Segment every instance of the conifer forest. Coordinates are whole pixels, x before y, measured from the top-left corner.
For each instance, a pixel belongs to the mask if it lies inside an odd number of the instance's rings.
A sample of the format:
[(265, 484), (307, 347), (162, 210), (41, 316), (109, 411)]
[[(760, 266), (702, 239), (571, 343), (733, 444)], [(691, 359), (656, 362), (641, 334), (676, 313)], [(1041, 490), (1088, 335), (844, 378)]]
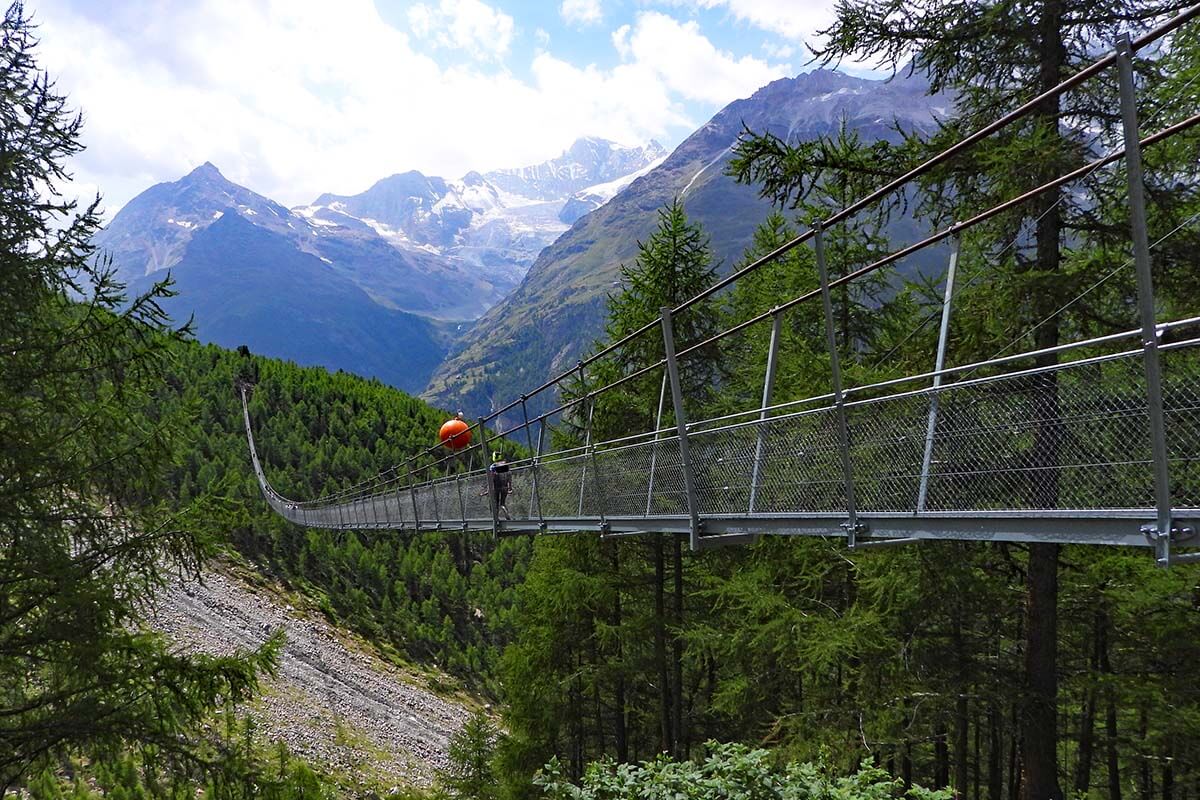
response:
[[(815, 800), (1200, 800), (1200, 565), (1158, 566), (1147, 548), (951, 540), (851, 551), (840, 538), (764, 535), (749, 543), (691, 552), (685, 535), (493, 535), (491, 531), (314, 530), (287, 523), (264, 502), (248, 453), (238, 386), (253, 385), (248, 408), (265, 473), (285, 497), (314, 498), (346, 489), (429, 448), (454, 409), (439, 409), (376, 380), (198, 343), (190, 321), (169, 318), (170, 278), (132, 294), (91, 239), (103, 225), (99, 207), (55, 191), (88, 141), (87, 121), (39, 62), (40, 31), (20, 2), (4, 14), (0, 51), (0, 798), (324, 798), (356, 794), (240, 714), (278, 667), (281, 635), (255, 651), (217, 657), (180, 651), (144, 624), (147, 598), (209, 565), (236, 563), (309, 599), (329, 623), (354, 632), (392, 663), (436, 667), (479, 708), (449, 743), (448, 766), (432, 786), (380, 787), (368, 796), (486, 800), (529, 798), (811, 798)], [(738, 263), (721, 263), (683, 198), (651, 211), (657, 225), (608, 294), (599, 352), (700, 293), (1018, 106), (1041, 96), (1027, 117), (920, 176), (907, 190), (822, 231), (834, 281), (909, 243), (888, 238), (903, 213), (938, 231), (1090, 163), (1121, 137), (1116, 78), (1042, 95), (1108, 52), (1122, 33), (1137, 37), (1190, 7), (1176, 0), (842, 0), (814, 58), (823, 66), (868, 59), (923, 75), (955, 104), (938, 128), (867, 141), (851, 128), (804, 142), (745, 128), (726, 170), (772, 205)], [(1139, 327), (1126, 169), (1117, 161), (961, 232), (949, 358), (962, 365)], [(830, 292), (833, 335), (846, 384), (863, 385), (930, 371), (937, 344), (943, 277), (877, 271)], [(1200, 315), (1200, 127), (1144, 148), (1147, 223), (1159, 319)], [(589, 420), (565, 414), (548, 440), (559, 449), (656, 430), (665, 382), (640, 366), (665, 358), (661, 338), (642, 337), (621, 358), (598, 362), (589, 381), (620, 386), (598, 397)], [(680, 349), (821, 287), (812, 248), (796, 247), (691, 307), (674, 321)], [(688, 418), (706, 420), (759, 404), (771, 329), (760, 325), (700, 349), (680, 377)], [(1200, 111), (1200, 19), (1134, 62), (1144, 135), (1184, 122)], [(830, 363), (822, 305), (791, 307), (780, 325), (774, 396), (800, 399), (828, 393)], [(516, 459), (529, 454), (526, 439), (493, 430), (497, 447)], [(1174, 479), (1200, 483), (1194, 464)], [(589, 391), (573, 383), (561, 399)]]

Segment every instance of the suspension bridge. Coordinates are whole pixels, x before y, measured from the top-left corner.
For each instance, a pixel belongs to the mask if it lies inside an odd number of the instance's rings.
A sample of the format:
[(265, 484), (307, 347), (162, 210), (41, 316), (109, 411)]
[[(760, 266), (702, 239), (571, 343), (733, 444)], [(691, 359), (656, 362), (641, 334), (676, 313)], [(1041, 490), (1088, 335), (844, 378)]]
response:
[[(687, 535), (693, 549), (746, 542), (764, 534), (838, 536), (854, 548), (890, 546), (932, 539), (1149, 546), (1161, 565), (1200, 560), (1200, 553), (1175, 552), (1200, 541), (1200, 317), (1157, 320), (1141, 151), (1200, 124), (1200, 113), (1141, 138), (1134, 75), (1136, 54), (1200, 15), (1198, 5), (1135, 40), (1123, 36), (1112, 51), (1064, 81), (675, 308), (470, 426), (474, 443), (465, 453), (447, 455), (433, 447), (359, 485), (315, 500), (301, 501), (279, 495), (265, 474), (253, 436), (246, 387), (242, 387), (243, 414), (254, 470), (266, 500), (276, 512), (297, 525), (323, 529), (490, 530), (498, 534), (592, 532), (610, 538), (652, 532)], [(1131, 266), (1136, 272), (1139, 325), (1126, 331), (947, 368), (945, 361), (962, 232), (1117, 162), (1124, 160), (1129, 202)], [(1110, 151), (1079, 168), (830, 281), (823, 233), (1032, 112), (1040, 104), (1090, 80), (1116, 78), (1123, 135)], [(938, 344), (931, 371), (870, 385), (843, 386), (830, 290), (886, 267), (924, 248), (949, 241), (950, 249)], [(676, 352), (673, 321), (694, 305), (802, 244), (812, 246), (821, 287)], [(760, 403), (744, 411), (711, 419), (687, 420), (680, 382), (681, 362), (703, 348), (757, 325), (771, 325)], [(784, 315), (808, 301), (822, 304), (830, 371), (829, 392), (818, 396), (776, 403), (773, 394)], [(593, 441), (591, 422), (598, 398), (634, 378), (660, 374), (663, 380), (655, 429), (619, 439)], [(643, 336), (660, 336), (663, 359), (638, 367), (607, 386), (589, 387), (589, 368)], [(493, 499), (485, 458), (501, 437), (522, 436), (529, 456), (510, 463), (512, 493), (503, 516)], [(584, 442), (570, 449), (547, 450), (547, 428), (567, 414), (580, 421)], [(571, 385), (576, 397), (530, 418), (531, 400)], [(519, 413), (520, 422), (497, 434), (502, 415)], [(663, 426), (663, 408), (670, 401), (672, 425)]]

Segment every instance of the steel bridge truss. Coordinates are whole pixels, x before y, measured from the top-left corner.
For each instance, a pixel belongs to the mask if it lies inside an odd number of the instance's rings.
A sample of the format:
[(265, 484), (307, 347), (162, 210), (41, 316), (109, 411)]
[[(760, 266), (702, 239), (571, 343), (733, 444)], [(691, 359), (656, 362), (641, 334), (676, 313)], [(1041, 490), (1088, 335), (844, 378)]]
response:
[[(609, 538), (651, 532), (687, 535), (693, 548), (745, 542), (763, 534), (837, 536), (858, 549), (937, 539), (1151, 546), (1162, 565), (1200, 559), (1200, 553), (1172, 553), (1173, 546), (1195, 544), (1200, 517), (1200, 317), (1161, 323), (1156, 320), (1141, 170), (1141, 148), (1200, 122), (1200, 115), (1140, 141), (1131, 68), (1134, 51), (1200, 14), (1200, 5), (1133, 43), (1124, 37), (1113, 51), (1051, 92), (1058, 93), (1116, 64), (1125, 137), (1122, 150), (833, 282), (828, 278), (821, 225), (658, 319), (477, 424), (479, 454), (489, 452), (487, 422), (520, 405), (526, 441), (531, 457), (510, 464), (513, 488), (505, 510), (494, 505), (488, 473), (457, 455), (416, 467), (416, 459), (368, 484), (306, 503), (282, 497), (266, 478), (253, 438), (246, 388), (242, 389), (244, 418), (255, 475), (271, 508), (297, 525), (324, 529), (489, 530), (503, 534), (592, 531)], [(944, 367), (960, 230), (1122, 157), (1127, 165), (1134, 269), (1137, 273), (1139, 329), (958, 367)], [(678, 362), (705, 342), (676, 353), (672, 320), (679, 312), (805, 240), (815, 248), (826, 334), (831, 370), (830, 394), (776, 405), (772, 397), (782, 315), (806, 295), (716, 336), (711, 342), (763, 320), (773, 323), (759, 408), (694, 423), (685, 418)], [(867, 386), (842, 387), (829, 289), (946, 238), (952, 242), (934, 371)], [(592, 443), (590, 425), (596, 397), (617, 384), (602, 387), (529, 421), (528, 398), (573, 376), (583, 380), (585, 366), (657, 327), (666, 358), (620, 380), (662, 369), (657, 430), (617, 440)], [(1032, 108), (1037, 98), (827, 221), (838, 222)], [(585, 446), (553, 452), (543, 450), (548, 418), (574, 406), (577, 416), (587, 420)], [(663, 408), (669, 395), (675, 424), (663, 428)], [(436, 467), (454, 474), (430, 479)]]

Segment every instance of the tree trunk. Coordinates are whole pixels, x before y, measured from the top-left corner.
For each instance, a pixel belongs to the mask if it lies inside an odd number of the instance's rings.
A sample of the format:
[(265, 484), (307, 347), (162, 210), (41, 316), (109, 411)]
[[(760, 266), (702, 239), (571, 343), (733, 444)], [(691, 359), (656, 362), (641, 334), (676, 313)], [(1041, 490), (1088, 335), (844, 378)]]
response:
[[(1106, 715), (1105, 722), (1106, 754), (1109, 794), (1109, 800), (1121, 800), (1122, 792), (1119, 761), (1117, 712), (1115, 692), (1111, 685), (1106, 685), (1105, 692)], [(1112, 668), (1109, 656), (1108, 637), (1108, 615), (1102, 612), (1102, 624), (1100, 629), (1103, 634), (1102, 640), (1098, 645), (1101, 672), (1106, 675), (1112, 675)]]
[(673, 539), (674, 547), (673, 559), (674, 575), (674, 623), (676, 630), (673, 641), (674, 694), (674, 716), (672, 752), (675, 759), (683, 759), (687, 757), (686, 746), (687, 738), (683, 707), (683, 668), (682, 664), (684, 644), (683, 639), (684, 586), (682, 550), (682, 538), (676, 535)]
[[(1139, 771), (1140, 775), (1141, 793), (1143, 800), (1150, 800), (1153, 792), (1153, 780), (1151, 772), (1149, 758), (1145, 757), (1145, 754), (1141, 754)], [(1141, 706), (1139, 713), (1139, 737), (1138, 741), (1144, 744), (1147, 740), (1148, 730), (1148, 716), (1145, 706)]]
[(1003, 773), (1002, 769), (1003, 749), (1003, 738), (1001, 734), (1000, 714), (994, 699), (989, 702), (987, 715), (989, 734), (988, 757), (988, 800), (1005, 800), (1002, 796), (1003, 788)]
[(939, 719), (936, 726), (934, 739), (935, 749), (935, 771), (933, 783), (935, 789), (947, 788), (950, 784), (949, 749), (947, 739), (947, 732), (944, 720)]
[(1117, 710), (1111, 687), (1107, 692), (1106, 703), (1106, 753), (1109, 793), (1109, 800), (1121, 800), (1122, 790), (1120, 775), (1118, 740)]
[(614, 702), (615, 708), (613, 724), (614, 730), (614, 746), (618, 763), (628, 763), (629, 757), (627, 735), (627, 703), (624, 677), (625, 671), (623, 656), (622, 631), (623, 617), (620, 586), (620, 564), (618, 547), (610, 544), (612, 566), (616, 589), (614, 593), (613, 613), (612, 617), (614, 629), (618, 633), (615, 638), (617, 670), (614, 683)]
[(572, 739), (571, 758), (571, 769), (573, 778), (577, 780), (582, 776), (585, 762), (583, 750), (583, 719), (584, 711), (579, 677), (583, 664), (582, 654), (573, 657), (575, 675), (571, 681), (570, 698)]
[(1010, 729), (1015, 739), (1009, 749), (1008, 782), (1009, 789), (1008, 794), (1009, 800), (1018, 800), (1021, 794), (1023, 771), (1021, 758), (1024, 748), (1021, 738), (1022, 732), (1019, 702), (1014, 702), (1012, 709), (1012, 715)]
[(1091, 656), (1087, 688), (1081, 712), (1078, 748), (1078, 756), (1074, 786), (1075, 792), (1079, 794), (1086, 794), (1091, 784), (1091, 775), (1094, 757), (1094, 723), (1097, 701), (1097, 691), (1095, 683), (1100, 670), (1100, 653), (1103, 646), (1104, 629), (1105, 625), (1103, 612), (1098, 611), (1094, 617), (1093, 652)]
[[(1042, 543), (1031, 545), (1027, 580), (1024, 709), (1022, 717), (1022, 800), (1059, 800), (1062, 795), (1058, 782), (1057, 747), (1057, 642), (1058, 544)], [(1058, 461), (1061, 430), (1055, 373), (1044, 374), (1035, 391), (1038, 424), (1033, 451), (1035, 507), (1055, 508), (1058, 501), (1057, 473), (1051, 468)], [(1044, 92), (1060, 82), (1067, 53), (1062, 40), (1063, 0), (1044, 0), (1038, 17), (1039, 89)], [(1036, 271), (1044, 277), (1060, 270), (1061, 213), (1057, 205), (1062, 191), (1045, 192), (1035, 201), (1036, 225)], [(1040, 281), (1029, 288), (1036, 323), (1050, 320), (1036, 330), (1035, 341), (1038, 349), (1056, 346), (1059, 339), (1059, 325), (1053, 314), (1060, 304), (1059, 292), (1041, 290)], [(1060, 100), (1057, 95), (1043, 101), (1034, 112), (1034, 120), (1056, 135), (1059, 129)], [(1039, 184), (1058, 174), (1060, 149), (1056, 149), (1054, 157), (1039, 170)], [(1038, 358), (1039, 365), (1057, 363), (1057, 354)]]
[[(960, 800), (966, 800), (969, 782), (968, 764), (969, 706), (967, 693), (969, 680), (968, 669), (968, 658), (963, 637), (960, 619), (955, 619), (953, 632), (955, 655), (958, 666), (958, 688), (955, 707), (954, 776), (955, 795)], [(961, 607), (955, 611), (957, 616), (961, 616)]]
[(659, 752), (669, 752), (672, 743), (671, 702), (666, 649), (665, 614), (665, 565), (663, 535), (654, 535), (655, 601), (655, 614), (653, 623), (654, 637), (654, 656), (659, 686), (660, 712), (660, 741)]
[(593, 677), (591, 682), (594, 723), (595, 748), (592, 759), (606, 756), (605, 733), (601, 684), (601, 665), (603, 661), (598, 650), (595, 617), (591, 616), (589, 620), (589, 628), (591, 632), (589, 639), (589, 655), (593, 672)]
[(1163, 762), (1162, 771), (1162, 800), (1173, 800), (1174, 784), (1175, 786), (1173, 766), (1173, 748), (1168, 743), (1166, 757)]
[(1057, 558), (1059, 546), (1055, 544), (1032, 544), (1030, 548), (1027, 587), (1024, 705), (1022, 719), (1022, 800), (1057, 800), (1062, 796), (1058, 784), (1056, 749), (1057, 745), (1057, 677), (1056, 673), (1057, 601)]

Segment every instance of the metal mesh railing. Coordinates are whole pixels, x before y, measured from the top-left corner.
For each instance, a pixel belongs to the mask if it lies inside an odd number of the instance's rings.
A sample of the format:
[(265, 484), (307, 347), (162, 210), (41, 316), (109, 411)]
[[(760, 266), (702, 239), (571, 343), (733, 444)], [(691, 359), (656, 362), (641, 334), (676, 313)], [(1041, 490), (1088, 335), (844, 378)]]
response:
[[(862, 388), (846, 404), (851, 472), (859, 511), (913, 514), (1026, 510), (1087, 511), (1154, 508), (1153, 474), (1144, 368), (1140, 350), (946, 383), (940, 389)], [(828, 405), (789, 413), (786, 406), (770, 416), (689, 433), (697, 511), (702, 517), (846, 513), (846, 481), (841, 462), (836, 406)], [(514, 521), (679, 517), (689, 510), (678, 436), (662, 435), (514, 463), (508, 510)], [(340, 528), (491, 527), (487, 472), (477, 471), (324, 506), (290, 502), (272, 493), (267, 498), (280, 514), (303, 525)], [(1173, 503), (1179, 509), (1200, 509), (1200, 339), (1162, 349), (1164, 399)], [(931, 442), (929, 469), (922, 469), (927, 440)], [(928, 437), (934, 397), (937, 405), (932, 437)]]
[[(1196, 334), (1197, 319), (1159, 324), (1156, 317), (1149, 244), (1140, 151), (1200, 124), (1198, 113), (1143, 138), (1138, 131), (1133, 55), (1200, 15), (1197, 4), (1134, 40), (1122, 36), (1116, 49), (1049, 89), (684, 302), (470, 426), (480, 439), (467, 452), (488, 457), (488, 423), (519, 407), (522, 421), (506, 434), (522, 431), (533, 458), (511, 464), (512, 492), (503, 511), (507, 530), (607, 528), (615, 521), (626, 530), (654, 530), (653, 522), (689, 530), (695, 547), (703, 524), (731, 518), (793, 522), (798, 530), (835, 532), (838, 519), (851, 537), (863, 529), (858, 514), (907, 519), (1009, 517), (1100, 520), (1102, 516), (1155, 522), (1137, 529), (1155, 543), (1159, 562), (1170, 563), (1168, 542), (1194, 534), (1195, 516), (1176, 526), (1172, 515), (1200, 508), (1200, 339), (1171, 340)], [(1083, 179), (1123, 158), (1127, 178), (1140, 329), (942, 371), (961, 232)], [(843, 221), (1039, 107), (1042, 100), (1076, 88), (1114, 65), (1121, 101), (1120, 148), (856, 269), (843, 264), (840, 276), (830, 281), (821, 231)], [(935, 372), (843, 391), (829, 291), (943, 241), (952, 241)], [(764, 379), (764, 408), (594, 445), (562, 453), (543, 453), (546, 429), (554, 414), (583, 413), (589, 438), (595, 396), (664, 369), (659, 422), (669, 381), (675, 418), (684, 419), (679, 360), (713, 350), (720, 341), (768, 320), (773, 324)], [(487, 472), (467, 469), (470, 457), (426, 449), (376, 477), (307, 504), (284, 499), (268, 484), (254, 447), (247, 406), (243, 411), (256, 474), (271, 507), (298, 524), (320, 527), (413, 528), (466, 527), (501, 529)], [(805, 242), (812, 242), (821, 286), (675, 351), (672, 317)], [(770, 398), (782, 314), (817, 298), (823, 302), (832, 394), (774, 407)], [(590, 390), (585, 368), (661, 327), (663, 359), (622, 366), (623, 378)], [(552, 388), (571, 387), (572, 400), (531, 420), (527, 401)], [(1035, 530), (1055, 541), (1088, 541), (1078, 526), (1070, 535), (1030, 522), (1018, 535)], [(735, 537), (767, 528), (762, 523), (727, 529)], [(1114, 543), (1140, 543), (1119, 532), (1101, 539)], [(988, 536), (963, 524), (956, 531), (970, 539)], [(1071, 306), (1078, 297), (1033, 327), (1040, 328)], [(646, 520), (641, 527), (620, 521)]]

